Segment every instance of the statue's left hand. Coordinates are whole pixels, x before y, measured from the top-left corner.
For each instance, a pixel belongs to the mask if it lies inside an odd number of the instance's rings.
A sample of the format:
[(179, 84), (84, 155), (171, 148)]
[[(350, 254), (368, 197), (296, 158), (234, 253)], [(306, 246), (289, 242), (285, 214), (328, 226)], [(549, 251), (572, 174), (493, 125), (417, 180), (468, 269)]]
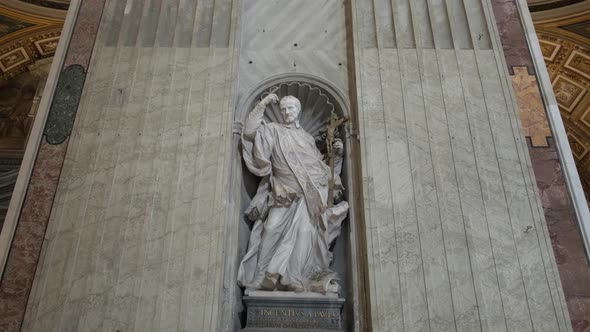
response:
[(253, 222), (257, 221), (260, 217), (260, 213), (258, 209), (259, 208), (253, 207), (250, 212), (247, 214), (247, 218), (251, 221)]
[(336, 155), (341, 157), (343, 154), (343, 143), (341, 139), (337, 138), (336, 138), (333, 143), (333, 148)]
[(271, 93), (261, 100), (261, 104), (266, 106), (267, 105), (271, 103), (277, 103), (279, 102), (279, 98), (276, 94), (272, 93)]

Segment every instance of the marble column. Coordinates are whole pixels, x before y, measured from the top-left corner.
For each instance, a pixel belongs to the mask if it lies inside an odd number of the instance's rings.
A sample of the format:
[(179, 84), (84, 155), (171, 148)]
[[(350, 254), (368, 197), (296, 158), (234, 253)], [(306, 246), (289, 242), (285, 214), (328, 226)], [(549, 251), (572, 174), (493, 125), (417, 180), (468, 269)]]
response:
[(64, 163), (23, 325), (23, 330), (204, 330), (215, 330), (219, 323), (217, 304), (219, 300), (223, 237), (219, 215), (223, 208), (226, 151), (231, 112), (232, 39), (230, 28), (234, 18), (232, 1), (152, 0), (130, 0), (106, 2)]

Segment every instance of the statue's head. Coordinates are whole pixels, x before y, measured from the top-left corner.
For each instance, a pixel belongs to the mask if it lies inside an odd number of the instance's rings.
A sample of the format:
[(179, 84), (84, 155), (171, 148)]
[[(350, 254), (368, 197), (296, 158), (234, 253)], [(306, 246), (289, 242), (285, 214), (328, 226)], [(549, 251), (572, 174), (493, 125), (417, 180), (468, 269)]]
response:
[(294, 123), (299, 119), (299, 115), (301, 111), (301, 103), (296, 97), (288, 95), (280, 99), (280, 108), (283, 119), (285, 124), (290, 124)]

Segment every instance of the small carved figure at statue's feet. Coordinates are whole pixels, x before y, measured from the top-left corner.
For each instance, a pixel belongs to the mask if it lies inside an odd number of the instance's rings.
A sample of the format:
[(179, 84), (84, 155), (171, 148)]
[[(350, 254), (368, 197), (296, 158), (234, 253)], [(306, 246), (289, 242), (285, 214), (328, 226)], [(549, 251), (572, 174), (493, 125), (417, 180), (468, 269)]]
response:
[(340, 280), (337, 273), (333, 271), (327, 270), (325, 271), (319, 272), (313, 275), (310, 279), (309, 291), (324, 294), (341, 294), (341, 288), (338, 282)]
[(265, 290), (272, 291), (275, 289), (279, 278), (279, 274), (278, 273), (270, 274), (272, 273), (267, 273), (266, 272), (265, 277), (261, 283), (260, 288), (261, 290)]

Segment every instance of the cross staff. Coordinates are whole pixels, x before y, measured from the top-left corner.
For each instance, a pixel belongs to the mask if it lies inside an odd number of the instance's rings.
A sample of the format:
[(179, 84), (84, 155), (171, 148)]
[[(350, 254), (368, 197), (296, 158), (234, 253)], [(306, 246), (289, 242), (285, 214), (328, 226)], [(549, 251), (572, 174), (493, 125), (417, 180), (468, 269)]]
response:
[(348, 118), (340, 118), (332, 111), (327, 127), (327, 154), (329, 159), (330, 175), (329, 183), (328, 200), (328, 207), (333, 207), (334, 200), (335, 172), (335, 160), (333, 152), (333, 147), (335, 132), (338, 127), (344, 123), (348, 121)]

